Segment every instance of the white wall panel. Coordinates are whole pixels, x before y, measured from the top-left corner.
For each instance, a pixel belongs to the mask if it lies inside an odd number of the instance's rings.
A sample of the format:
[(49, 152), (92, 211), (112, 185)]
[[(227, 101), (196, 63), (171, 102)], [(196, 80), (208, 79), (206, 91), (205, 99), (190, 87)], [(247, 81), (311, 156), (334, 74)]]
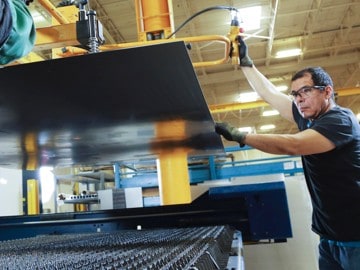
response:
[(22, 171), (20, 170), (14, 169), (0, 168), (0, 216), (6, 216), (21, 215), (23, 214), (22, 205)]
[(317, 270), (317, 259), (318, 255), (317, 251), (318, 237), (311, 230), (311, 212), (312, 210), (309, 196), (303, 176), (296, 176), (294, 177), (286, 177), (285, 182), (293, 234), (293, 238), (288, 239), (286, 243), (247, 245), (244, 246), (245, 268), (247, 270)]

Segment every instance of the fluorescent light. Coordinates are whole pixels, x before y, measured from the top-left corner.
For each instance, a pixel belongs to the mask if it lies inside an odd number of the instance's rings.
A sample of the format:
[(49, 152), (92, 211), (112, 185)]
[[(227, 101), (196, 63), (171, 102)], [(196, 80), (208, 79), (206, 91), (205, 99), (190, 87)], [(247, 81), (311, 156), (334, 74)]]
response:
[(262, 114), (262, 116), (266, 116), (264, 117), (269, 116), (279, 115), (279, 111), (275, 110), (266, 110), (268, 111), (264, 111)]
[(253, 127), (248, 126), (246, 127), (240, 127), (237, 129), (241, 132), (243, 132), (252, 133), (253, 129)]
[(37, 24), (45, 23), (47, 20), (44, 15), (39, 12), (40, 11), (35, 10), (31, 10), (31, 13), (34, 23)]
[(278, 51), (275, 56), (277, 58), (283, 58), (295, 56), (301, 55), (302, 53), (301, 49), (297, 48), (293, 49), (290, 49), (286, 50)]
[(241, 19), (241, 27), (244, 28), (245, 31), (260, 29), (261, 11), (261, 6), (253, 6), (255, 7), (251, 7), (239, 9), (239, 11)]
[(264, 125), (259, 128), (261, 130), (268, 130), (276, 128), (275, 127), (275, 125), (271, 124), (267, 125)]
[(287, 91), (288, 90), (288, 86), (286, 85), (278, 85), (280, 86), (276, 86), (276, 89), (280, 92)]
[(237, 99), (238, 102), (249, 102), (256, 101), (259, 97), (257, 93), (255, 92), (247, 92), (245, 93), (241, 93)]

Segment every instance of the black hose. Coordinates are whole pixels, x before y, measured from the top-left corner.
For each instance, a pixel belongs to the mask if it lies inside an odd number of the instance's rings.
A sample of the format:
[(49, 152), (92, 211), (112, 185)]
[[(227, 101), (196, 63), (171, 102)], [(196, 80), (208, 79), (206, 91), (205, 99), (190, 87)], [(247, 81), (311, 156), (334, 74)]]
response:
[(202, 10), (196, 13), (183, 22), (180, 26), (176, 28), (174, 32), (173, 32), (167, 37), (165, 38), (167, 39), (171, 38), (174, 35), (189, 22), (193, 19), (201, 14), (202, 14), (209, 11), (216, 10), (225, 10), (234, 11), (238, 11), (236, 8), (228, 6), (212, 6), (214, 7), (209, 7)]

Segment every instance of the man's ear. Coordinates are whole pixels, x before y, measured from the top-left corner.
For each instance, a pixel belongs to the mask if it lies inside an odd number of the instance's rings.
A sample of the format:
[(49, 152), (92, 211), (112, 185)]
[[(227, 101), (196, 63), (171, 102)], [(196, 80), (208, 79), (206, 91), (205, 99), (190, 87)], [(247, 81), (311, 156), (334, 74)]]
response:
[(334, 96), (334, 90), (332, 86), (328, 85), (329, 86), (326, 86), (324, 90), (325, 90), (326, 94), (326, 97), (329, 98), (333, 98)]

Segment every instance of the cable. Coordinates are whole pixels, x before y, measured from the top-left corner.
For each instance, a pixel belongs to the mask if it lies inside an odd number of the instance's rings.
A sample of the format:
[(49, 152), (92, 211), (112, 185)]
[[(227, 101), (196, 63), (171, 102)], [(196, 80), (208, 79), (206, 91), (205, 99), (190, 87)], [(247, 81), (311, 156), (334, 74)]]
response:
[(239, 12), (237, 11), (239, 10), (233, 7), (227, 6), (212, 6), (214, 7), (209, 7), (202, 10), (196, 13), (183, 22), (180, 26), (176, 28), (174, 32), (173, 32), (167, 37), (165, 38), (167, 39), (171, 38), (174, 35), (189, 22), (196, 17), (203, 13), (213, 10), (226, 10)]

